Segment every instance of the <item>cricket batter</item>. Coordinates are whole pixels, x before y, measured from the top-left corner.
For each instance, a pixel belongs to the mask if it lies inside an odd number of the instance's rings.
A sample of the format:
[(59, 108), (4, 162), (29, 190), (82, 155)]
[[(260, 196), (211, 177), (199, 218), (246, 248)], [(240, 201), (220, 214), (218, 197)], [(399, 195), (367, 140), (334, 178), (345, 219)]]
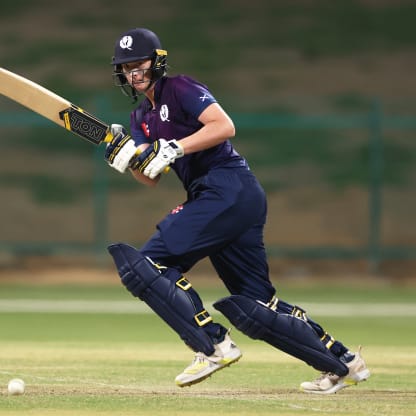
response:
[(230, 294), (212, 305), (219, 311), (239, 330), (251, 338), (262, 340), (310, 365), (322, 374), (315, 380), (301, 383), (301, 389), (308, 393), (329, 394), (367, 379), (370, 373), (359, 352), (353, 352), (326, 332), (321, 326), (309, 318), (302, 308), (287, 303), (278, 297), (270, 279), (263, 238), (267, 209), (265, 193), (245, 160), (234, 148), (229, 140), (236, 134), (233, 122), (206, 86), (185, 75), (167, 77), (167, 51), (163, 49), (156, 34), (146, 28), (135, 28), (122, 34), (116, 41), (113, 60), (115, 84), (134, 100), (143, 95), (143, 99), (131, 115), (131, 138), (121, 125), (112, 124), (114, 139), (107, 147), (105, 158), (111, 167), (122, 173), (129, 170), (136, 180), (151, 187), (157, 184), (163, 171), (168, 167), (174, 171), (187, 192), (187, 200), (169, 213), (157, 226), (157, 230), (139, 250), (123, 243), (109, 245), (109, 249), (124, 285), (134, 295), (149, 305), (180, 337), (195, 353), (193, 361), (176, 378), (176, 384), (180, 387), (196, 384), (240, 359), (243, 354), (230, 337), (230, 331), (213, 320), (185, 274), (201, 259), (208, 257)]

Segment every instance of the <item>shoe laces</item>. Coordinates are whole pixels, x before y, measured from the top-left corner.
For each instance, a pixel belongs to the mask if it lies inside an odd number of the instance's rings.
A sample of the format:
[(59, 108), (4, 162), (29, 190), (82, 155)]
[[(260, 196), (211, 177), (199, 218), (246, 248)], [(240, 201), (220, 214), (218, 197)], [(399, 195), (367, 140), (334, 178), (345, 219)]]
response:
[(207, 360), (207, 356), (203, 353), (201, 352), (197, 352), (194, 357), (193, 362), (192, 364), (201, 363)]
[(318, 384), (325, 379), (328, 378), (332, 381), (339, 379), (339, 375), (338, 377), (335, 373), (327, 372), (322, 372), (314, 381), (314, 383)]
[(326, 378), (329, 373), (323, 372), (315, 379), (315, 382), (319, 382), (323, 380), (325, 378)]
[(209, 356), (209, 357), (205, 354), (201, 352), (197, 352), (195, 355), (190, 367), (192, 367), (200, 365), (205, 365), (207, 364), (211, 366), (213, 364), (217, 364), (222, 358), (215, 355)]

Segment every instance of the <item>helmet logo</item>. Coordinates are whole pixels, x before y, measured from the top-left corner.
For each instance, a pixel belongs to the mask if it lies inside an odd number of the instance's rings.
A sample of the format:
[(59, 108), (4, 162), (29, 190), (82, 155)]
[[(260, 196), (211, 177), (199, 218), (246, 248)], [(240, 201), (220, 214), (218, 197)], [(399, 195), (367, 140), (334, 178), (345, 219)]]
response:
[(124, 36), (120, 41), (120, 43), (119, 44), (122, 49), (125, 49), (132, 50), (133, 38), (130, 36)]

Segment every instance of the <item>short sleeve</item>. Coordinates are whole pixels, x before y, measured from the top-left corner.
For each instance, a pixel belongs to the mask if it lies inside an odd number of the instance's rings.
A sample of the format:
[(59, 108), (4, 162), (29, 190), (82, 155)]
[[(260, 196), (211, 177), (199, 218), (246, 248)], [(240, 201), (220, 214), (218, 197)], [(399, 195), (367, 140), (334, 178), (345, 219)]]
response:
[(206, 108), (213, 103), (217, 102), (216, 100), (206, 86), (186, 76), (179, 76), (177, 79), (175, 92), (178, 100), (181, 104), (183, 111), (189, 114), (196, 119), (197, 119)]

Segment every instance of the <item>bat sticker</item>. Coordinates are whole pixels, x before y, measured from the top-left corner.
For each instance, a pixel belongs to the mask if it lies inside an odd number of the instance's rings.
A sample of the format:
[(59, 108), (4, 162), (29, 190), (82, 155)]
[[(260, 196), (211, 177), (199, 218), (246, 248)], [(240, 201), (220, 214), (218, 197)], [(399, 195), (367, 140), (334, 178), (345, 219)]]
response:
[(79, 107), (73, 106), (61, 111), (59, 114), (64, 123), (65, 128), (70, 131), (95, 144), (98, 144), (106, 140), (108, 134), (108, 125), (96, 118)]

